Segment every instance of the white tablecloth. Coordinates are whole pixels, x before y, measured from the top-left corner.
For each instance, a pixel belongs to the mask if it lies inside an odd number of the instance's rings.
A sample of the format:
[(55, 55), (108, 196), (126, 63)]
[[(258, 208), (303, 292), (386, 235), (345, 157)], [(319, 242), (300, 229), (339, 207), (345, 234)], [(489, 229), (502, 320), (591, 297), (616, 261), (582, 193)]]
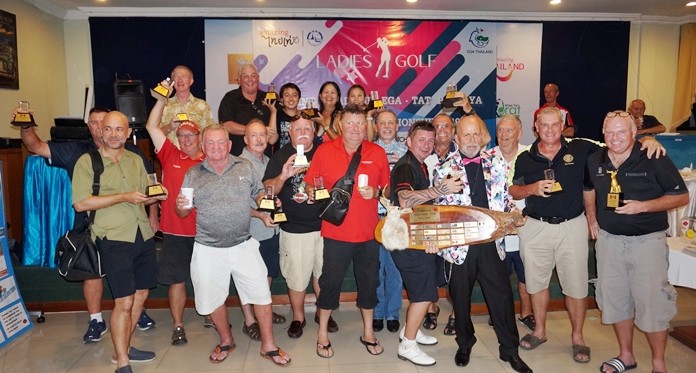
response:
[[(666, 239), (670, 250), (669, 255), (669, 262), (668, 279), (672, 285), (682, 286), (696, 289), (696, 240), (693, 240), (681, 237), (674, 237)], [(694, 253), (684, 249), (688, 248), (693, 249)]]
[(685, 183), (689, 191), (689, 203), (685, 206), (681, 208), (669, 210), (668, 215), (669, 228), (667, 230), (667, 234), (672, 237), (678, 237), (681, 233), (680, 223), (683, 218), (690, 216), (696, 215), (696, 173), (692, 173), (692, 175), (685, 177)]

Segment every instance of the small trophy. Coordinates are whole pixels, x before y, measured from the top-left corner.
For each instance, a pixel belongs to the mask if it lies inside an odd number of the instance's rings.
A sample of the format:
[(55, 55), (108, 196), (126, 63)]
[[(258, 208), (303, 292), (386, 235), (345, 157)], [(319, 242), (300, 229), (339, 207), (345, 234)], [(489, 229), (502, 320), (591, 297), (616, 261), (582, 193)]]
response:
[(188, 117), (187, 113), (177, 113), (174, 118), (174, 121), (180, 123), (185, 121), (189, 121), (189, 117)]
[(278, 207), (271, 215), (273, 222), (277, 224), (279, 223), (283, 223), (288, 221), (286, 214), (283, 212), (282, 207)]
[(368, 110), (380, 110), (384, 108), (384, 106), (383, 102), (379, 96), (378, 91), (372, 91), (370, 92), (371, 98), (368, 106)]
[(610, 186), (610, 190), (607, 196), (607, 205), (606, 209), (610, 210), (614, 210), (618, 207), (623, 206), (624, 202), (624, 195), (616, 177), (618, 171), (606, 171), (611, 177)]
[(314, 188), (315, 186), (314, 195), (314, 200), (317, 201), (322, 201), (330, 198), (330, 195), (327, 189), (325, 188), (323, 178), (322, 176), (318, 176), (314, 177)]
[(302, 111), (304, 114), (311, 118), (315, 118), (320, 116), (319, 111), (315, 108), (313, 106), (313, 99), (309, 99), (306, 104), (306, 106)]
[[(545, 169), (544, 172), (545, 180), (555, 180), (555, 173), (553, 169)], [(560, 183), (556, 181), (555, 181), (552, 187), (551, 193), (562, 191), (563, 189)]]
[[(166, 105), (167, 100), (171, 93), (171, 88), (166, 87), (160, 83), (158, 83), (158, 85), (150, 90), (152, 97), (156, 99), (165, 103)], [(169, 87), (171, 87), (171, 80), (168, 76), (165, 80), (167, 81)]]
[(34, 120), (33, 116), (30, 112), (30, 105), (28, 101), (19, 101), (17, 112), (11, 122), (12, 125), (17, 126), (23, 128), (36, 127), (37, 125)]
[(455, 108), (454, 103), (462, 99), (457, 96), (457, 87), (456, 83), (452, 82), (447, 86), (447, 90), (444, 98), (441, 103), (441, 108)]
[(276, 210), (275, 205), (275, 201), (274, 188), (271, 184), (271, 186), (266, 186), (265, 189), (264, 195), (259, 204), (258, 211), (270, 212), (274, 212)]
[(146, 197), (156, 197), (166, 195), (163, 187), (157, 180), (157, 175), (154, 173), (148, 175), (148, 179), (149, 185), (146, 190)]
[(296, 148), (297, 154), (297, 155), (294, 161), (293, 167), (301, 168), (304, 167), (308, 167), (309, 163), (305, 154), (304, 153), (304, 145), (302, 144), (298, 144)]
[(268, 87), (268, 91), (265, 96), (265, 100), (273, 101), (277, 100), (277, 95), (275, 89), (275, 84), (273, 83), (269, 83)]

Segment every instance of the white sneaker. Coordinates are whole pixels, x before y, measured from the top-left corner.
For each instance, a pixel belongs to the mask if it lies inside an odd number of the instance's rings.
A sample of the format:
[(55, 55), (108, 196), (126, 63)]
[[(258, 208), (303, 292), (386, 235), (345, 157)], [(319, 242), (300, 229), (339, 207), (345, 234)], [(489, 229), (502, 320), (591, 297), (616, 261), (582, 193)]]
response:
[(409, 361), (416, 365), (421, 366), (431, 366), (435, 364), (436, 360), (422, 351), (416, 342), (408, 339), (403, 339), (403, 341), (399, 344), (397, 356), (400, 359)]
[[(438, 339), (435, 337), (427, 335), (421, 332), (420, 328), (417, 332), (415, 341), (419, 344), (422, 345), (434, 345), (438, 343)], [(400, 331), (399, 337), (399, 341), (405, 340), (405, 339), (404, 335), (406, 326), (404, 324), (404, 326)]]

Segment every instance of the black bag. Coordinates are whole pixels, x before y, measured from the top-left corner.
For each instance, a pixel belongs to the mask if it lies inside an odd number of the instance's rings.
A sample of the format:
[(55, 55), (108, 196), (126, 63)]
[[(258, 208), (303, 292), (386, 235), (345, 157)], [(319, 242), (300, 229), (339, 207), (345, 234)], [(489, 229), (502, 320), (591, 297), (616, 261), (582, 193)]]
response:
[(361, 144), (353, 156), (344, 177), (340, 179), (335, 183), (330, 192), (331, 197), (323, 211), (319, 214), (320, 218), (330, 223), (338, 226), (342, 224), (347, 214), (352, 193), (355, 173), (361, 158)]
[[(75, 229), (67, 231), (65, 235), (58, 240), (56, 247), (59, 274), (69, 281), (83, 281), (89, 279), (95, 279), (104, 277), (101, 267), (100, 255), (96, 246), (91, 236), (91, 226), (94, 221), (96, 211), (92, 211), (82, 224)], [(100, 176), (104, 169), (101, 157), (97, 150), (94, 150), (89, 153), (92, 160), (94, 175), (92, 195), (98, 195), (100, 186)]]

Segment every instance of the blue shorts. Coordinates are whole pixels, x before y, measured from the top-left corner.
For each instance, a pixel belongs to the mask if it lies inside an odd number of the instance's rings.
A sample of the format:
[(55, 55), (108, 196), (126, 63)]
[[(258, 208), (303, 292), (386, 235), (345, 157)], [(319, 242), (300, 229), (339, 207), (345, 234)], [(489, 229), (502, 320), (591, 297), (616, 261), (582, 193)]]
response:
[(513, 271), (515, 272), (517, 276), (518, 282), (524, 284), (525, 282), (525, 276), (524, 265), (522, 261), (521, 256), (519, 251), (513, 251), (511, 252), (506, 252), (505, 262), (508, 268), (509, 275), (512, 275)]

